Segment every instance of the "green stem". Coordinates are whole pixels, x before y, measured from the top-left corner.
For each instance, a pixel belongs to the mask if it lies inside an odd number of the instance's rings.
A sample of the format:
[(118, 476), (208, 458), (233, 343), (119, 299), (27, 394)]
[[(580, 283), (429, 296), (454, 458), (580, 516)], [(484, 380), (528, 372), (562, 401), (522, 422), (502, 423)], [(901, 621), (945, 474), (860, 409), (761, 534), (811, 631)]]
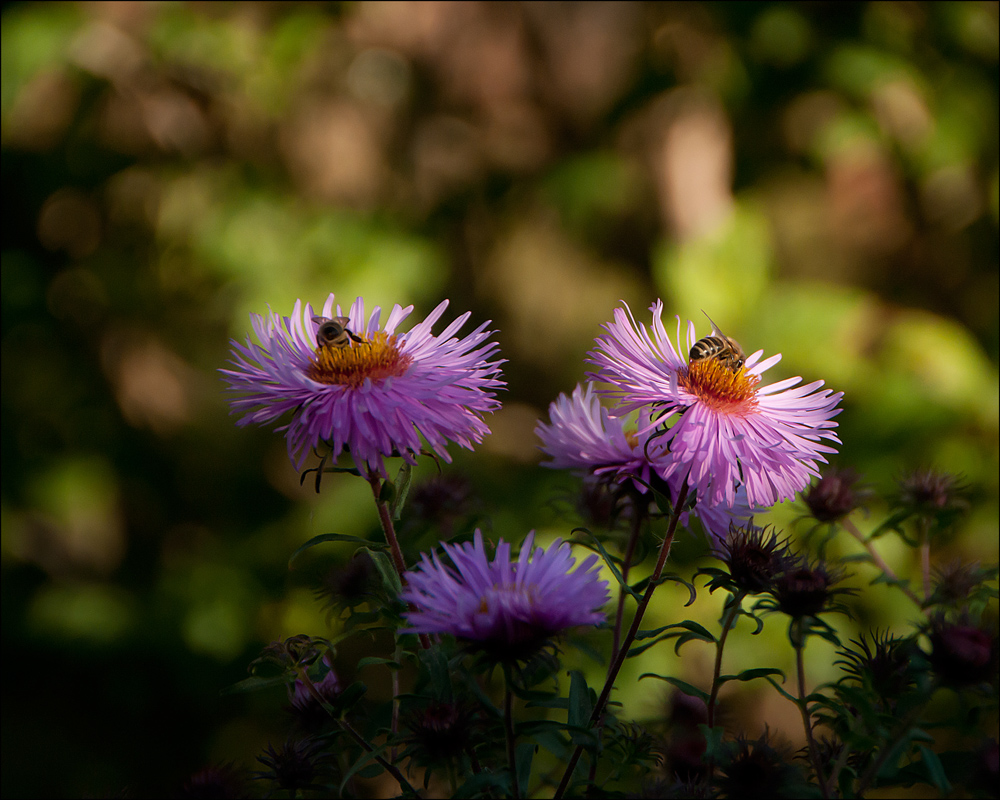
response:
[(920, 526), (920, 545), (921, 567), (923, 582), (923, 589), (925, 601), (931, 596), (930, 557), (930, 540), (929, 527), (926, 521), (923, 521)]
[[(400, 690), (400, 677), (398, 668), (391, 671), (392, 679), (392, 687), (393, 695), (392, 700), (391, 733), (394, 740), (398, 734), (400, 706), (399, 700)], [(394, 659), (398, 664), (403, 661), (401, 648), (397, 639), (394, 655)], [(396, 747), (392, 746), (389, 751), (390, 761), (395, 763), (397, 759), (397, 754)]]
[(841, 772), (846, 765), (847, 761), (851, 754), (850, 748), (843, 742), (840, 752), (830, 772), (828, 784), (832, 792), (838, 786)]
[(510, 676), (507, 674), (505, 684), (505, 703), (504, 716), (508, 765), (511, 773), (512, 785), (512, 795), (515, 800), (520, 799), (515, 752), (515, 738), (513, 722), (513, 695), (509, 687)]
[[(676, 500), (668, 531), (661, 548), (657, 563), (646, 590), (638, 606), (635, 616), (621, 648), (614, 661), (601, 694), (591, 714), (590, 723), (591, 727), (601, 717), (617, 676), (637, 635), (642, 619), (663, 571), (672, 543), (681, 511), (684, 506), (688, 492), (688, 487), (685, 480)], [(559, 800), (564, 795), (583, 750), (583, 745), (578, 745), (572, 755), (554, 796), (554, 800)]]
[(740, 590), (732, 599), (730, 607), (724, 615), (722, 631), (717, 642), (717, 649), (713, 675), (712, 689), (707, 708), (709, 729), (714, 727), (716, 704), (718, 693), (721, 687), (719, 680), (724, 646), (729, 633), (738, 617), (743, 599), (746, 595), (745, 591)]
[(864, 793), (877, 778), (879, 772), (886, 759), (894, 752), (898, 742), (912, 727), (917, 721), (921, 713), (929, 700), (938, 687), (937, 681), (932, 681), (926, 692), (922, 701), (917, 703), (898, 724), (895, 730), (886, 740), (876, 757), (862, 775), (857, 784), (855, 792), (856, 797), (863, 797)]
[(875, 549), (873, 543), (864, 536), (848, 518), (844, 518), (841, 523), (846, 530), (860, 543), (864, 546), (875, 565), (904, 592), (904, 594), (920, 608), (922, 608), (922, 602), (910, 588), (901, 582), (893, 570)]
[[(329, 705), (319, 692), (309, 677), (305, 668), (300, 666), (297, 671), (297, 676), (313, 697), (331, 716), (344, 731), (355, 740), (365, 752), (372, 753), (374, 749), (346, 720), (335, 715)], [(416, 794), (414, 789), (396, 767), (377, 754), (374, 759), (398, 782), (401, 788), (412, 794)]]
[(382, 484), (381, 478), (374, 473), (369, 477), (369, 482), (372, 488), (381, 525), (391, 552), (393, 563), (399, 575), (401, 582), (405, 584), (404, 574), (406, 570), (405, 562), (395, 532), (391, 514), (387, 504), (380, 500)]
[[(628, 585), (628, 578), (636, 545), (641, 532), (642, 524), (645, 516), (640, 507), (640, 495), (634, 492), (633, 499), (633, 514), (631, 530), (625, 553), (623, 558), (621, 571), (623, 584)], [(626, 593), (624, 587), (620, 587), (613, 637), (613, 644), (611, 658), (609, 664), (609, 671), (618, 654)]]
[(804, 649), (805, 643), (803, 637), (802, 620), (797, 618), (792, 623), (792, 638), (796, 653), (797, 676), (798, 682), (798, 705), (802, 718), (806, 736), (809, 755), (819, 786), (823, 798), (827, 800), (830, 796), (828, 786), (822, 770), (822, 766), (813, 734), (813, 730), (805, 690)]
[[(402, 552), (395, 533), (392, 517), (387, 504), (380, 499), (382, 484), (381, 478), (373, 472), (368, 479), (372, 489), (379, 518), (386, 540), (389, 545), (393, 563), (402, 585), (406, 585), (407, 581), (405, 577), (406, 567)], [(429, 649), (431, 645), (427, 634), (421, 633), (418, 637), (423, 649)], [(412, 603), (408, 605), (411, 611), (417, 609)]]

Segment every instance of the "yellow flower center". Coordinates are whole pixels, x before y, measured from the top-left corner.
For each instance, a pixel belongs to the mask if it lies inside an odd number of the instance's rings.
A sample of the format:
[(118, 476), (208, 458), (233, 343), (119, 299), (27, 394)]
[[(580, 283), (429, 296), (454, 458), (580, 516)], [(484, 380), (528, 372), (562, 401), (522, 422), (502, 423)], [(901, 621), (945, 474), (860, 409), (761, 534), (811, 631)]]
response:
[(713, 410), (728, 413), (750, 413), (757, 407), (756, 389), (760, 381), (759, 375), (748, 375), (743, 366), (735, 372), (716, 359), (709, 358), (691, 362), (686, 370), (681, 370), (678, 374), (679, 383), (684, 389), (698, 397), (700, 401)]
[(367, 378), (375, 382), (403, 375), (412, 362), (412, 357), (402, 354), (397, 344), (397, 336), (379, 331), (363, 342), (352, 342), (341, 347), (328, 343), (317, 348), (311, 365), (307, 373), (312, 380), (329, 385), (343, 385), (358, 389)]
[(634, 450), (639, 445), (638, 432), (637, 428), (626, 428), (623, 432), (629, 447)]

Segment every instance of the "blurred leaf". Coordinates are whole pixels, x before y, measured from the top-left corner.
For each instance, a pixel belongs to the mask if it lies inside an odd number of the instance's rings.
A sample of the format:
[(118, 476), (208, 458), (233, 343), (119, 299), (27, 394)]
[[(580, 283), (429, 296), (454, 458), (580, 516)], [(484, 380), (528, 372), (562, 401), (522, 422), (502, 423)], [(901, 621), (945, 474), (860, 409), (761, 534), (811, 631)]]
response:
[(3, 11), (0, 39), (0, 64), (2, 71), (0, 109), (5, 125), (12, 106), (26, 83), (43, 70), (64, 65), (70, 52), (70, 42), (79, 30), (84, 18), (80, 8), (72, 4), (42, 5), (23, 4), (15, 7), (7, 7)]
[(730, 331), (751, 310), (755, 308), (768, 283), (773, 260), (770, 227), (761, 209), (745, 202), (738, 202), (727, 220), (717, 229), (695, 240), (679, 244), (660, 244), (653, 253), (653, 274), (657, 283), (672, 300), (672, 305), (683, 319), (703, 320), (702, 311), (706, 312), (725, 330)]
[(34, 597), (28, 610), (28, 623), (36, 633), (66, 641), (78, 641), (96, 645), (109, 645), (122, 639), (132, 631), (138, 616), (134, 597), (122, 588), (95, 584), (51, 585), (41, 588)]

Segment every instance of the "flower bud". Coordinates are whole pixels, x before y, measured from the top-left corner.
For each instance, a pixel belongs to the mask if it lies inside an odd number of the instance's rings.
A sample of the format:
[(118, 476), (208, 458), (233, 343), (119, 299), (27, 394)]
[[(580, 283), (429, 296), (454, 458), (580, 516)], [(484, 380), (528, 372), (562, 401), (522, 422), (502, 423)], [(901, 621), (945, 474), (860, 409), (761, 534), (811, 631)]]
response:
[(930, 633), (931, 646), (930, 661), (937, 674), (948, 683), (954, 685), (969, 685), (996, 678), (997, 642), (996, 636), (964, 620), (953, 623), (948, 622), (940, 616), (932, 621)]
[(406, 716), (405, 722), (411, 733), (408, 739), (416, 747), (419, 760), (425, 763), (433, 763), (459, 756), (471, 742), (472, 729), (475, 721), (473, 712), (467, 705), (453, 702), (440, 702), (432, 701), (425, 707)]
[(269, 769), (255, 774), (255, 779), (272, 781), (280, 788), (294, 793), (306, 790), (321, 788), (319, 783), (325, 779), (330, 756), (322, 751), (325, 745), (320, 741), (304, 739), (288, 742), (277, 750), (269, 743), (263, 756), (258, 756), (257, 760)]
[(721, 558), (728, 567), (734, 583), (742, 590), (750, 594), (758, 594), (771, 588), (774, 578), (783, 571), (790, 557), (786, 541), (779, 540), (778, 536), (773, 530), (761, 529), (748, 524), (742, 528), (730, 527), (730, 532), (723, 545)]
[(811, 565), (803, 559), (793, 563), (775, 579), (772, 593), (781, 611), (795, 618), (814, 616), (829, 608), (831, 600), (838, 594), (853, 593), (851, 589), (836, 589), (830, 588), (844, 577), (841, 573), (829, 570), (822, 564)]
[(857, 487), (859, 476), (851, 469), (840, 469), (831, 467), (824, 471), (819, 481), (803, 494), (803, 498), (812, 516), (820, 522), (835, 522), (843, 518), (860, 506), (868, 496), (868, 492)]
[(215, 798), (219, 800), (234, 800), (248, 797), (247, 790), (242, 776), (231, 763), (207, 767), (193, 774), (185, 783), (181, 792), (181, 797), (196, 800)]

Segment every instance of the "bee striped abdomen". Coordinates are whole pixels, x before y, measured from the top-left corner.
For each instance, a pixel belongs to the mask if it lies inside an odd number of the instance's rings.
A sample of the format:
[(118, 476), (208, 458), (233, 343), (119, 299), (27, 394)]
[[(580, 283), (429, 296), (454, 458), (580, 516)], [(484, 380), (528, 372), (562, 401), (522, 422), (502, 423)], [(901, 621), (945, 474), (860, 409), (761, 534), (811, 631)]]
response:
[(715, 359), (735, 372), (742, 367), (745, 360), (745, 356), (741, 347), (734, 339), (720, 335), (710, 335), (699, 340), (692, 346), (689, 358), (691, 363), (711, 358)]
[(726, 349), (728, 345), (726, 341), (720, 337), (716, 336), (708, 336), (697, 341), (691, 349), (690, 354), (690, 360), (699, 360), (713, 356)]

